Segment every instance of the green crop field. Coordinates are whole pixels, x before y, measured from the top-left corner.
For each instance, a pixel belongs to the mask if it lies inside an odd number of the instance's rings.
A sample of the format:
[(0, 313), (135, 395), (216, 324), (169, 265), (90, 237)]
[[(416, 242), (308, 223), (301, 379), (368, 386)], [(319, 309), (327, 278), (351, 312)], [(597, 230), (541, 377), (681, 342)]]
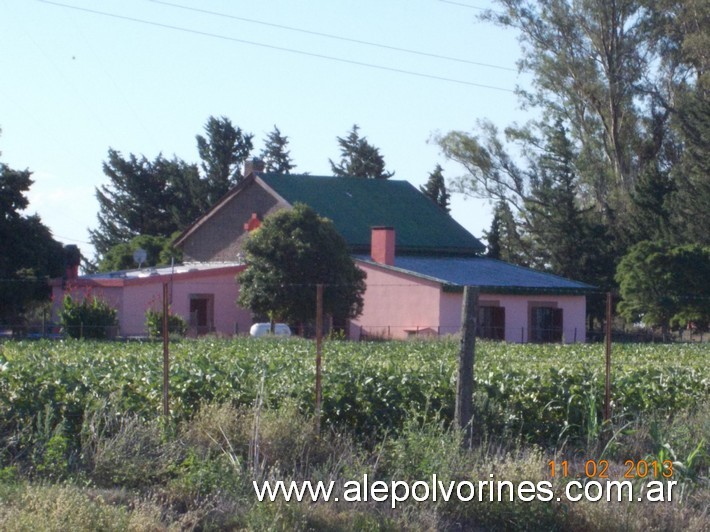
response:
[[(5, 420), (22, 420), (48, 408), (72, 425), (95, 400), (108, 400), (120, 411), (151, 417), (162, 412), (162, 348), (161, 344), (65, 342), (6, 343), (0, 352), (0, 417)], [(475, 365), (477, 421), (491, 431), (513, 431), (528, 441), (554, 445), (558, 436), (577, 436), (600, 421), (604, 391), (604, 351), (601, 345), (511, 345), (479, 342)], [(454, 341), (433, 342), (375, 343), (326, 342), (324, 356), (324, 421), (356, 430), (396, 430), (408, 412), (424, 412), (448, 419), (452, 417), (458, 343)], [(170, 374), (171, 410), (180, 420), (192, 415), (201, 403), (217, 401), (251, 406), (260, 389), (267, 405), (276, 406), (286, 398), (293, 398), (305, 409), (312, 408), (315, 354), (314, 343), (300, 340), (274, 341), (244, 339), (191, 341), (172, 344)], [(710, 393), (710, 346), (633, 344), (614, 346), (612, 363), (613, 413), (616, 418), (644, 413), (668, 414), (707, 401)]]
[[(256, 505), (245, 487), (256, 472), (290, 478), (342, 477), (345, 471), (365, 471), (385, 477), (400, 473), (411, 478), (437, 471), (455, 477), (493, 468), (543, 476), (548, 459), (571, 454), (584, 459), (670, 459), (677, 463), (687, 498), (671, 513), (654, 510), (649, 526), (661, 526), (671, 517), (691, 529), (704, 519), (709, 498), (707, 485), (710, 388), (709, 344), (615, 344), (612, 357), (612, 423), (602, 424), (604, 389), (604, 349), (602, 345), (513, 345), (478, 342), (475, 362), (474, 449), (461, 450), (459, 436), (449, 428), (453, 410), (458, 342), (454, 340), (358, 343), (331, 341), (324, 342), (322, 435), (313, 437), (315, 346), (312, 341), (239, 339), (184, 340), (170, 345), (170, 422), (162, 421), (162, 344), (65, 341), (0, 343), (0, 498), (10, 510), (0, 510), (0, 528), (26, 522), (26, 498), (66, 497), (83, 506), (95, 489), (127, 490), (146, 504), (155, 504), (153, 517), (119, 510), (128, 528), (135, 515), (149, 520), (146, 528), (181, 525), (180, 519), (195, 518), (201, 528), (317, 528), (348, 529), (354, 514), (365, 528), (415, 528), (422, 518), (434, 528), (446, 528), (454, 521), (496, 529), (524, 529), (524, 514), (516, 507), (423, 507), (400, 514), (366, 508), (339, 510)], [(558, 529), (593, 528), (594, 511), (581, 505), (559, 517), (555, 505), (538, 505), (539, 518)], [(101, 504), (88, 518), (90, 530), (118, 508)], [(48, 494), (59, 481), (69, 483), (64, 492)], [(213, 512), (201, 510), (210, 500), (220, 508)], [(181, 501), (169, 504), (171, 513), (155, 499)], [(265, 454), (260, 460), (254, 453), (256, 440)], [(642, 529), (626, 520), (619, 529)], [(151, 459), (135, 464), (141, 455)], [(234, 522), (219, 519), (232, 514)]]

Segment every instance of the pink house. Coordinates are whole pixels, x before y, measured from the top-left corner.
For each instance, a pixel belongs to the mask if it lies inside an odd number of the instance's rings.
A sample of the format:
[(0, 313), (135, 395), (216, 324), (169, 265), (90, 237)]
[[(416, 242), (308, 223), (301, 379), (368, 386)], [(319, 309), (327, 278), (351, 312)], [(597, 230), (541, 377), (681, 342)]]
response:
[(345, 239), (358, 266), (367, 273), (363, 315), (346, 325), (351, 339), (363, 339), (371, 337), (404, 338), (414, 336), (451, 334), (459, 331), (463, 286), (470, 285), (479, 287), (479, 336), (513, 342), (585, 342), (586, 294), (595, 290), (590, 285), (481, 256), (486, 246), (407, 181), (251, 173), (178, 237), (175, 244), (182, 249), (186, 265), (169, 268), (106, 273), (73, 279), (70, 283), (54, 281), (55, 302), (61, 300), (63, 285), (84, 291), (91, 289), (113, 302), (119, 312), (120, 334), (127, 336), (144, 334), (145, 309), (161, 299), (163, 283), (169, 283), (173, 312), (187, 318), (194, 334), (210, 332), (225, 334), (246, 333), (253, 321), (249, 311), (236, 306), (238, 294), (237, 273), (245, 268), (241, 250), (244, 240), (270, 213), (304, 202), (321, 215), (330, 219)]
[(463, 288), (466, 284), (479, 288), (478, 336), (512, 342), (537, 342), (550, 341), (585, 342), (585, 322), (586, 300), (583, 294), (591, 288), (574, 281), (524, 268), (493, 259), (477, 256), (467, 257), (395, 256), (395, 230), (391, 228), (374, 228), (371, 256), (356, 256), (357, 265), (367, 273), (366, 303), (363, 314), (351, 323), (350, 334), (352, 338), (375, 337), (398, 338), (452, 334), (460, 329)]
[(189, 261), (233, 260), (240, 255), (241, 245), (251, 229), (272, 212), (301, 203), (307, 204), (322, 216), (331, 219), (348, 243), (358, 266), (367, 273), (364, 314), (349, 324), (349, 336), (354, 339), (373, 337), (404, 338), (412, 336), (450, 334), (459, 331), (463, 286), (478, 285), (480, 292), (479, 330), (481, 336), (513, 342), (546, 341), (585, 342), (586, 294), (595, 290), (590, 285), (484, 257), (485, 246), (407, 181), (252, 173), (175, 241)]
[(54, 313), (56, 317), (64, 295), (68, 294), (81, 298), (89, 294), (99, 297), (107, 301), (117, 310), (119, 325), (117, 334), (126, 337), (146, 335), (145, 323), (147, 309), (162, 310), (163, 285), (167, 285), (171, 312), (184, 318), (189, 324), (188, 334), (196, 335), (214, 332), (228, 335), (247, 332), (252, 322), (250, 312), (235, 305), (239, 289), (235, 279), (237, 274), (245, 268), (244, 264), (232, 263), (212, 263), (208, 264), (186, 264), (178, 266), (103, 273), (52, 281), (53, 300), (55, 306)]

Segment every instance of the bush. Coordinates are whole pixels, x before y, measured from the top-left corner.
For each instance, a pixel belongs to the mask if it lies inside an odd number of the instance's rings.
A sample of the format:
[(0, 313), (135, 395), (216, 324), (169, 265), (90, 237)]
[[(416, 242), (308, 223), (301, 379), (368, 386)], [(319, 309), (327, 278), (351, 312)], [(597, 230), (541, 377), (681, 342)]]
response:
[(72, 338), (105, 339), (114, 334), (118, 324), (117, 311), (104, 300), (92, 295), (85, 297), (79, 302), (69, 295), (65, 295), (60, 313), (60, 321), (66, 333)]
[[(99, 498), (91, 498), (88, 494), (73, 486), (51, 485), (33, 485), (13, 495), (9, 501), (4, 501), (0, 511), (0, 529), (5, 530), (92, 530), (117, 531), (129, 529), (129, 512), (126, 508), (109, 505)], [(159, 521), (152, 520), (150, 529), (158, 530)]]
[(145, 421), (136, 416), (131, 416), (124, 419), (117, 433), (110, 437), (103, 437), (98, 441), (92, 457), (93, 468), (89, 475), (90, 479), (98, 486), (107, 488), (120, 487), (131, 489), (145, 488), (155, 484), (163, 483), (171, 477), (173, 464), (182, 460), (180, 447), (177, 441), (166, 441), (158, 419)]
[[(163, 312), (149, 308), (146, 312), (146, 330), (151, 338), (158, 338), (162, 336), (163, 326)], [(188, 324), (181, 316), (173, 314), (168, 310), (168, 334), (183, 337), (186, 335)]]

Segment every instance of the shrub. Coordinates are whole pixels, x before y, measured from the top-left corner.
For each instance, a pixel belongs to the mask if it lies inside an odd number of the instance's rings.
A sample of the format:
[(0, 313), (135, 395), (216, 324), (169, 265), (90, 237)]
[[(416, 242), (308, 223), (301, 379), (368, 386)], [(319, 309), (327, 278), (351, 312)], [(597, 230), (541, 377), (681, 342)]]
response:
[(43, 455), (41, 461), (36, 466), (37, 472), (47, 478), (54, 480), (61, 480), (66, 477), (69, 467), (68, 460), (69, 442), (62, 425), (59, 425), (54, 434), (45, 445)]
[(250, 441), (253, 436), (254, 421), (252, 412), (246, 407), (237, 408), (228, 403), (207, 403), (202, 405), (197, 413), (183, 425), (183, 440), (202, 457), (213, 456), (231, 450), (238, 453), (242, 456), (246, 456)]
[[(75, 487), (58, 485), (34, 485), (16, 493), (0, 507), (0, 529), (5, 530), (92, 530), (119, 531), (128, 529), (129, 512), (124, 508), (109, 505), (99, 498), (92, 498), (86, 493)], [(153, 531), (158, 529), (159, 522), (152, 521)]]
[(60, 321), (66, 333), (72, 338), (105, 339), (113, 335), (118, 324), (117, 311), (104, 300), (92, 295), (88, 295), (79, 301), (69, 295), (65, 295), (60, 313)]
[(165, 482), (171, 477), (173, 464), (182, 458), (178, 443), (174, 441), (165, 442), (159, 420), (143, 421), (136, 416), (131, 416), (124, 419), (118, 432), (110, 437), (105, 437), (98, 441), (93, 454), (93, 469), (90, 473), (90, 477), (98, 487), (123, 487), (129, 489), (135, 489)]
[[(149, 308), (146, 312), (146, 330), (151, 338), (158, 338), (162, 336), (163, 326), (163, 312)], [(188, 324), (181, 316), (173, 314), (168, 310), (168, 334), (182, 337), (186, 335)]]

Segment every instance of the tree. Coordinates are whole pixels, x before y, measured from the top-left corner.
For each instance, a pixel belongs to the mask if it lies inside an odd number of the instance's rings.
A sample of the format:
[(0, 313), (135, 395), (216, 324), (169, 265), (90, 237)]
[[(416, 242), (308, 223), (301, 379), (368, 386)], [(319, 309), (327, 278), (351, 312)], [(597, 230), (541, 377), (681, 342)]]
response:
[(256, 316), (267, 316), (274, 321), (280, 321), (296, 324), (308, 323), (315, 318), (316, 306), (316, 284), (325, 283), (323, 307), (325, 313), (333, 316), (337, 321), (356, 317), (362, 313), (365, 273), (354, 264), (345, 241), (329, 220), (319, 217), (308, 205), (296, 204), (293, 209), (280, 211), (266, 218), (260, 228), (252, 233), (244, 246), (248, 268), (239, 275), (240, 291), (239, 304), (250, 309)]
[[(485, 199), (508, 204), (511, 211), (521, 214), (524, 209), (524, 202), (529, 190), (528, 176), (514, 161), (506, 149), (505, 143), (500, 137), (498, 129), (489, 121), (480, 119), (477, 123), (478, 134), (471, 134), (460, 131), (452, 131), (436, 139), (445, 156), (461, 165), (466, 173), (453, 179), (453, 190), (471, 198)], [(506, 130), (506, 140), (514, 141), (512, 130)]]
[(269, 134), (265, 140), (265, 146), (261, 153), (261, 158), (265, 163), (265, 172), (279, 174), (290, 174), (291, 170), (295, 167), (290, 156), (290, 151), (286, 149), (288, 145), (288, 137), (281, 134), (280, 130), (274, 125), (274, 130)]
[(631, 196), (631, 202), (627, 236), (632, 243), (647, 240), (664, 240), (672, 238), (673, 199), (676, 188), (674, 181), (668, 173), (656, 168), (649, 168), (638, 178)]
[(518, 225), (507, 203), (503, 201), (499, 201), (495, 206), (493, 218), (490, 230), (483, 233), (488, 243), (488, 247), (486, 256), (520, 265), (527, 265), (527, 254), (524, 249), (524, 245), (520, 236), (518, 229)]
[[(116, 150), (109, 148), (107, 161), (103, 165), (103, 170), (110, 182), (96, 189), (96, 195), (99, 203), (98, 228), (90, 230), (90, 239), (96, 250), (96, 262), (106, 264), (114, 260), (103, 260), (113, 247), (127, 243), (136, 236), (143, 235), (166, 238), (186, 227), (207, 211), (209, 207), (241, 179), (240, 166), (252, 150), (252, 135), (245, 134), (225, 117), (218, 119), (210, 117), (205, 125), (206, 137), (196, 136), (204, 174), (202, 178), (197, 165), (188, 163), (176, 157), (168, 159), (159, 154), (152, 162), (144, 156), (129, 155), (126, 159)], [(126, 249), (119, 249), (113, 255), (119, 257)]]
[(622, 298), (618, 308), (621, 315), (631, 322), (641, 321), (650, 326), (660, 326), (665, 335), (672, 323), (698, 322), (706, 326), (710, 315), (710, 248), (697, 245), (680, 246), (672, 248), (660, 242), (644, 241), (632, 246), (628, 253), (619, 264), (616, 275)]
[(380, 154), (379, 149), (373, 146), (367, 141), (366, 137), (360, 137), (359, 132), (359, 127), (355, 123), (347, 137), (337, 137), (341, 153), (341, 158), (338, 164), (329, 159), (331, 165), (332, 171), (335, 176), (348, 176), (379, 179), (387, 179), (393, 176), (395, 172), (389, 172), (385, 171), (385, 164), (383, 156)]
[(710, 246), (704, 246), (696, 244), (681, 245), (671, 249), (672, 271), (674, 286), (678, 300), (678, 311), (671, 319), (671, 326), (683, 326), (690, 323), (706, 331), (710, 322)]
[(142, 266), (147, 267), (170, 265), (173, 260), (179, 263), (182, 259), (182, 252), (172, 247), (172, 243), (177, 234), (170, 237), (165, 237), (146, 235), (140, 235), (133, 238), (129, 241), (120, 243), (110, 249), (103, 257), (98, 267), (99, 271), (111, 271), (131, 269), (138, 267), (133, 257), (137, 249), (143, 249), (147, 256)]
[(538, 268), (551, 271), (563, 276), (572, 277), (590, 282), (599, 282), (590, 270), (590, 264), (600, 245), (591, 238), (592, 234), (587, 209), (579, 208), (578, 189), (579, 179), (575, 165), (576, 155), (574, 148), (567, 135), (567, 131), (559, 119), (553, 128), (546, 130), (546, 139), (543, 152), (536, 158), (531, 174), (530, 194), (525, 198), (526, 230), (529, 246), (528, 250), (530, 263)]
[(430, 173), (427, 183), (423, 186), (420, 186), (420, 191), (426, 195), (440, 207), (448, 213), (450, 210), (449, 201), (450, 203), (450, 195), (447, 191), (443, 174), (443, 169), (438, 163), (433, 172)]
[(709, 9), (706, 2), (695, 0), (626, 0), (622, 2), (563, 0), (496, 0), (502, 10), (486, 12), (483, 19), (517, 31), (523, 54), (518, 67), (532, 75), (530, 89), (517, 89), (523, 107), (536, 111), (537, 117), (522, 126), (515, 125), (499, 131), (489, 120), (479, 121), (472, 133), (453, 131), (437, 139), (447, 157), (463, 165), (466, 174), (454, 180), (452, 189), (470, 196), (505, 202), (522, 230), (520, 235), (531, 264), (613, 289), (615, 267), (631, 246), (641, 239), (672, 239), (677, 243), (707, 242), (709, 188), (707, 177), (708, 109), (706, 105), (707, 54)]
[(242, 131), (240, 127), (235, 128), (229, 119), (223, 116), (218, 119), (210, 115), (204, 127), (206, 136), (196, 135), (199, 156), (202, 161), (201, 165), (208, 187), (207, 199), (209, 204), (213, 204), (229, 190), (243, 179), (241, 168), (253, 148), (252, 141), (253, 135)]
[(687, 90), (680, 96), (678, 109), (674, 123), (683, 142), (684, 149), (680, 162), (673, 170), (678, 193), (674, 196), (672, 218), (680, 229), (680, 241), (701, 243), (710, 246), (710, 208), (710, 178), (710, 152), (708, 148), (710, 144), (710, 71), (705, 76), (693, 90)]
[(644, 3), (640, 0), (626, 0), (622, 2), (559, 0), (547, 0), (530, 4), (521, 0), (497, 0), (504, 9), (503, 13), (487, 13), (484, 18), (518, 31), (523, 50), (520, 68), (533, 73), (533, 91), (521, 91), (525, 105), (542, 109), (548, 121), (561, 118), (569, 124), (572, 137), (581, 148), (580, 158), (585, 162), (583, 180), (592, 193), (595, 202), (608, 219), (615, 209), (623, 209), (641, 167), (639, 148), (643, 137), (647, 134), (642, 114), (644, 106), (650, 113), (652, 105), (640, 106), (641, 101), (659, 103), (666, 94), (663, 89), (668, 74), (653, 68), (659, 55), (649, 52), (653, 38)]
[(32, 185), (31, 172), (27, 170), (14, 170), (4, 163), (0, 163), (0, 323), (10, 323), (22, 318), (23, 313), (35, 302), (48, 298), (49, 294), (48, 278), (62, 276), (63, 252), (62, 245), (53, 238), (50, 231), (37, 215), (26, 215), (22, 213), (29, 205), (26, 193)]
[(151, 162), (143, 156), (139, 158), (132, 154), (126, 159), (117, 150), (109, 149), (108, 158), (102, 169), (111, 182), (96, 189), (96, 195), (99, 203), (98, 228), (90, 231), (90, 238), (99, 258), (107, 254), (111, 248), (140, 235), (167, 237), (189, 225), (207, 209), (206, 192), (195, 165), (186, 163), (175, 157), (171, 161), (159, 155)]

